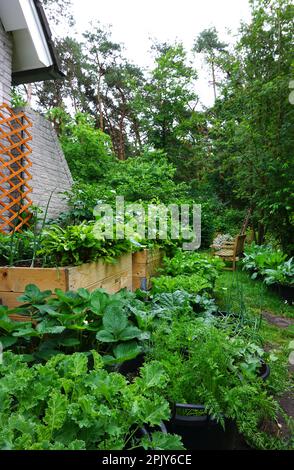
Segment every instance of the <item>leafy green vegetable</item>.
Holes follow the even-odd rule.
[[[0,421],[2,425],[0,431],[0,448],[15,450],[102,449],[128,449],[136,447],[169,449],[173,444],[182,449],[179,437],[166,435],[163,440],[156,428],[150,428],[156,432],[147,438],[141,435],[139,431],[146,423],[151,427],[160,425],[162,420],[169,420],[170,412],[168,402],[156,392],[156,386],[162,382],[163,371],[149,366],[147,371],[143,368],[140,376],[130,385],[122,375],[115,373],[108,373],[102,368],[103,361],[97,352],[93,352],[94,368],[88,368],[88,354],[76,353],[70,356],[59,355],[51,359],[44,365],[27,366],[22,357],[9,353],[4,353],[3,362],[0,366]]]

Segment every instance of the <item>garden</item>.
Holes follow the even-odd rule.
[[[155,63],[149,77],[123,57],[123,50],[102,28],[84,34],[82,43],[71,37],[60,38],[57,49],[68,76],[61,84],[54,81],[41,83],[33,91],[38,104],[54,127],[74,179],[72,189],[62,194],[69,208],[53,220],[49,220],[50,194],[46,208],[33,207],[29,228],[0,234],[0,450],[134,451],[139,450],[294,450],[294,318],[293,183],[291,161],[294,142],[290,128],[294,118],[294,108],[287,99],[289,71],[291,67],[291,24],[294,6],[289,1],[252,1],[252,23],[242,26],[233,52],[220,42],[215,29],[205,30],[195,43],[194,53],[203,54],[207,64],[220,72],[220,81],[214,84],[219,94],[213,106],[199,111],[190,104],[198,100],[192,91],[196,74],[181,44],[154,44]],[[159,220],[152,231],[139,229],[138,218],[147,227],[153,210],[182,205],[190,208],[201,204],[201,244],[198,250],[186,251],[182,245],[194,235],[191,217],[188,232],[173,236],[171,214],[166,218],[166,237],[161,237]],[[229,257],[220,256],[211,248],[226,241],[232,249],[238,234],[246,241],[236,260],[236,269],[231,270]],[[115,213],[118,196],[126,202],[123,220],[116,216],[110,235],[106,212]],[[15,105],[23,101],[24,90],[14,90]],[[269,43],[277,51],[278,59],[263,45]],[[75,60],[68,61],[67,51]]]

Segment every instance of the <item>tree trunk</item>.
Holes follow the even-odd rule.
[[[216,90],[216,84],[215,69],[213,60],[211,64],[212,70],[212,80],[214,95],[214,96],[215,101],[217,97]]]
[[[258,225],[258,230],[257,243],[258,245],[262,245],[264,243],[265,237],[265,227],[263,223],[259,222]]]

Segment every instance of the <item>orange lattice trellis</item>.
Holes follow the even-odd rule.
[[[33,149],[27,143],[33,139],[28,129],[33,125],[23,112],[15,114],[11,108],[5,103],[0,106],[0,232],[5,233],[13,231],[17,231],[28,224],[31,217],[29,210],[32,202],[29,196],[33,189],[27,184],[32,178],[28,170],[32,164],[29,157]]]

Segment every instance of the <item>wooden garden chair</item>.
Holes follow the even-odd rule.
[[[239,261],[240,257],[243,253],[244,249],[244,245],[246,237],[246,234],[237,235],[235,239],[231,241],[225,242],[219,250],[215,250],[214,255],[220,257],[226,262],[232,262],[232,267],[228,267],[224,268],[235,271],[236,267],[236,262]]]

